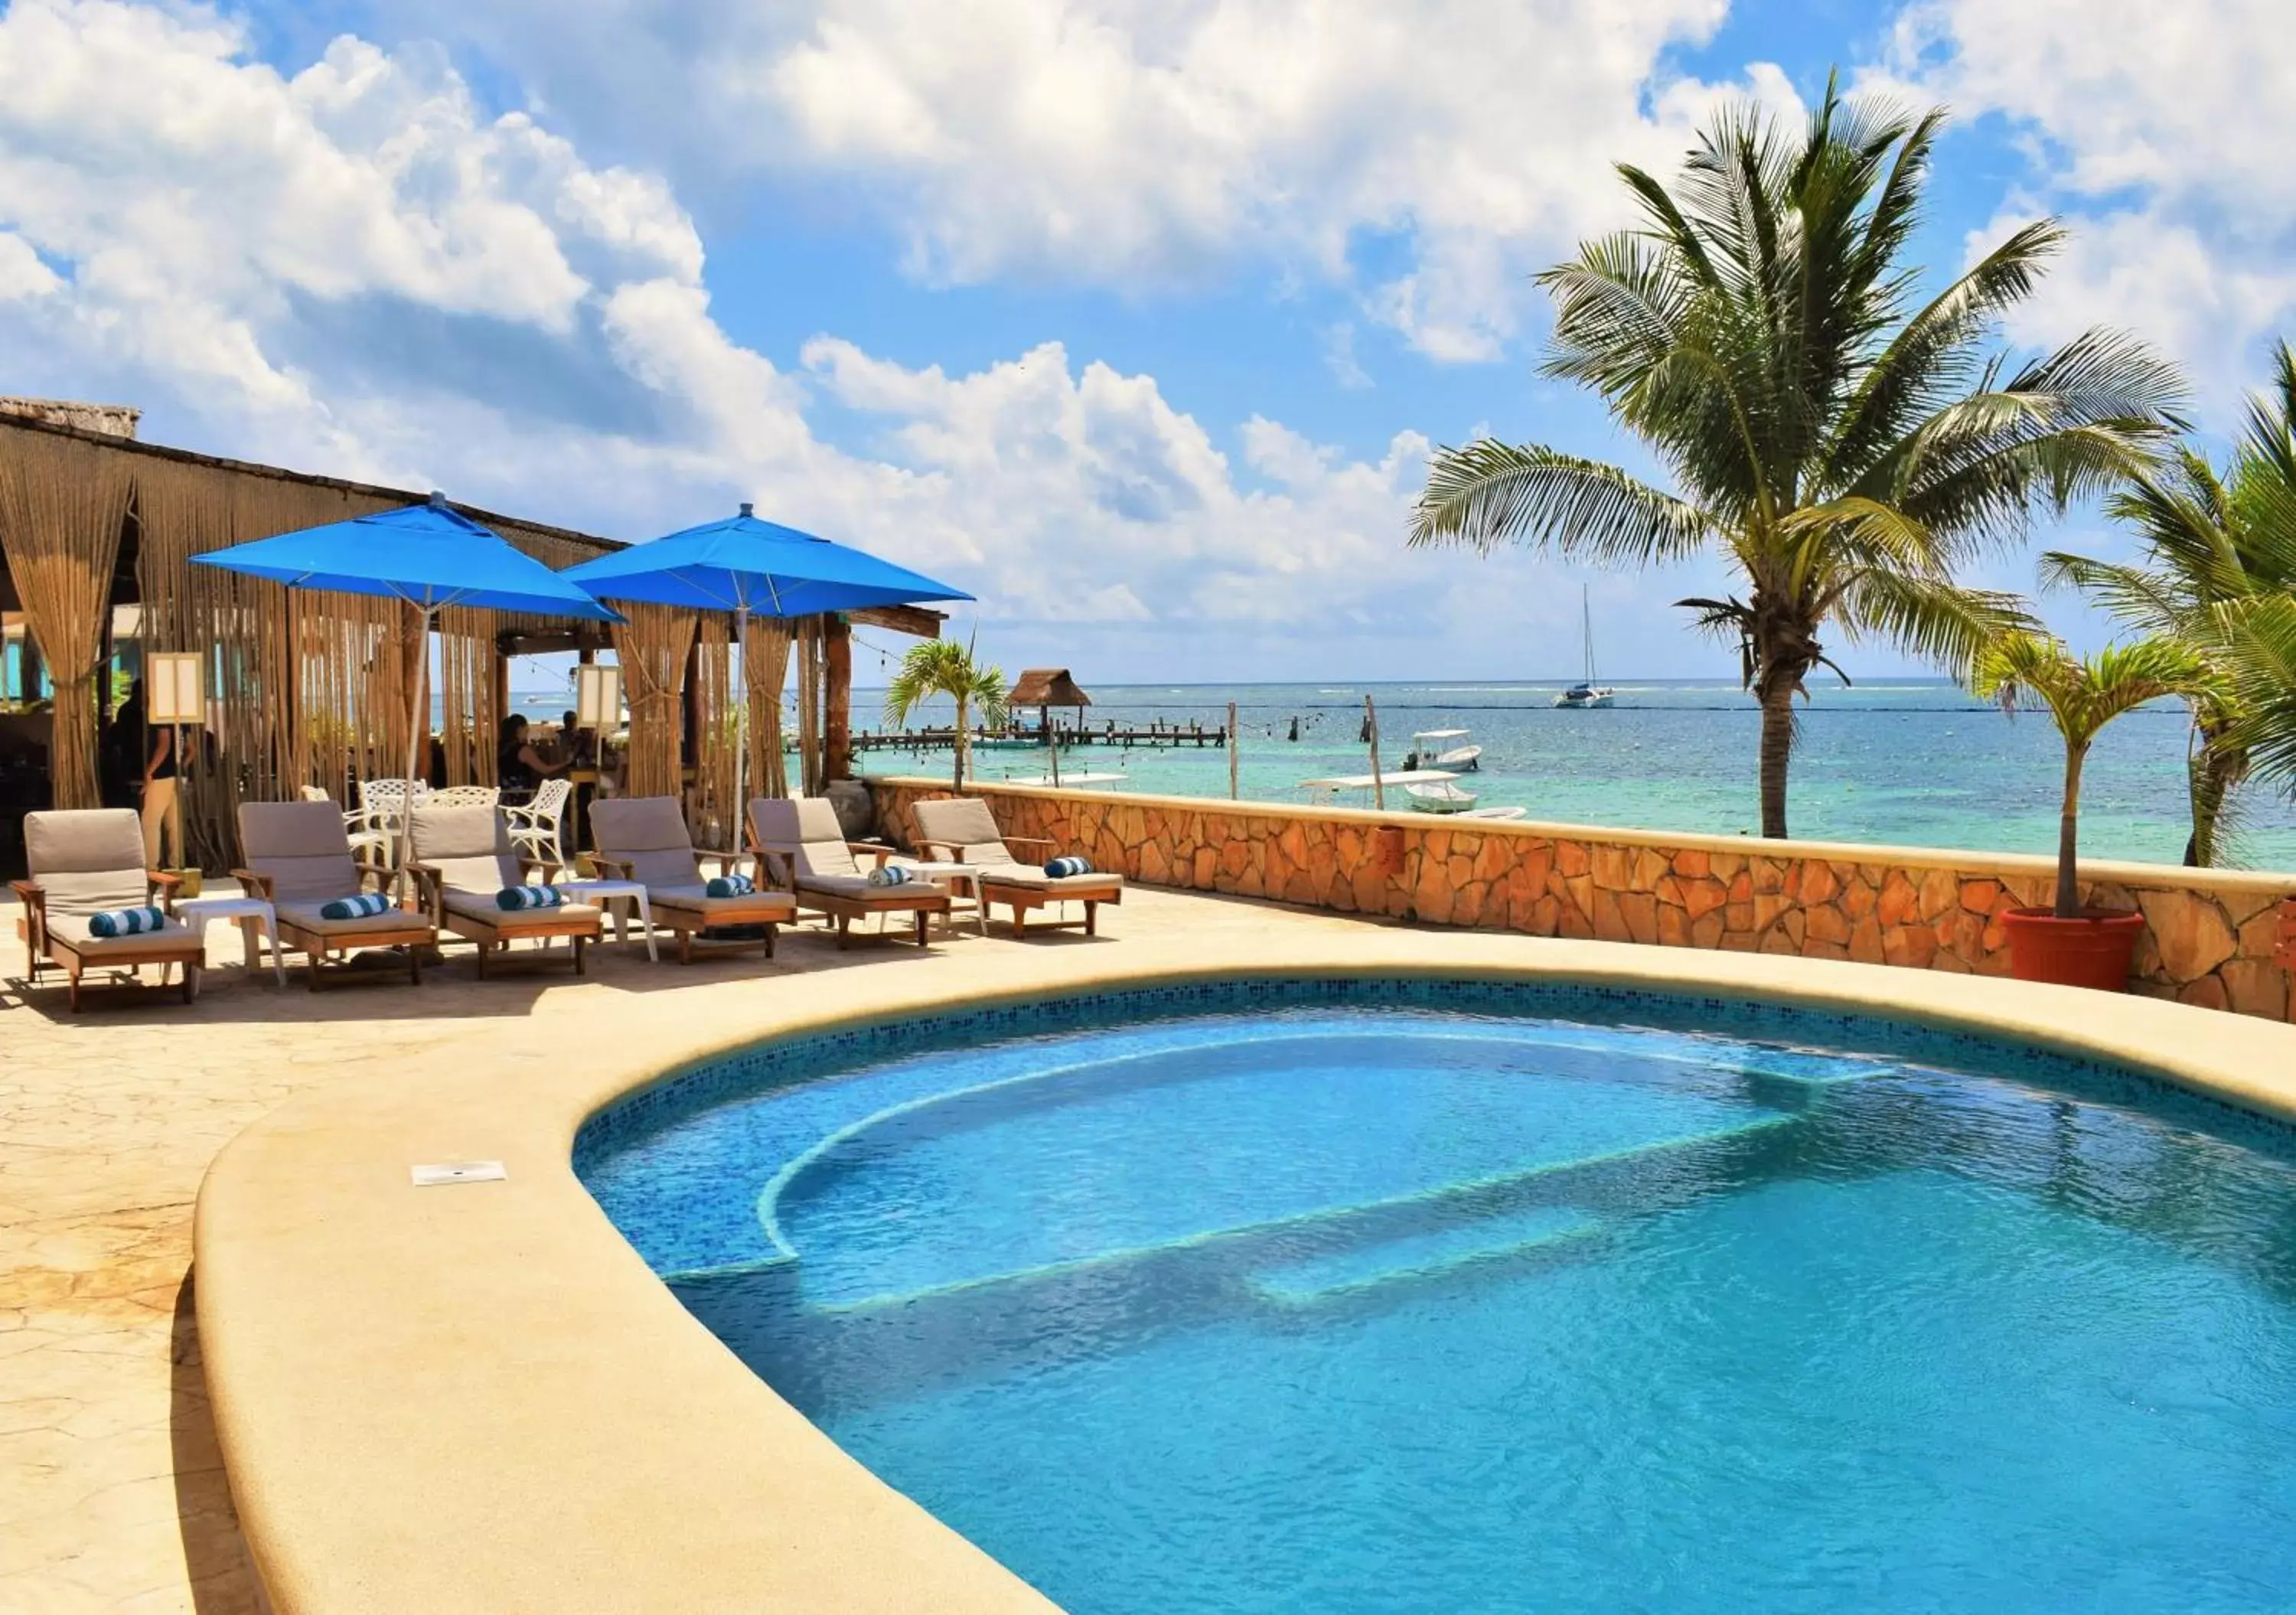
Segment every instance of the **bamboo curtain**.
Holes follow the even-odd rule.
[[[630,715],[630,734],[625,777],[625,791],[631,797],[682,796],[683,693],[687,660],[695,641],[696,623],[694,613],[660,605],[624,603],[619,607],[627,620],[613,626],[611,632]]]
[[[497,742],[503,713],[499,710],[497,612],[464,607],[447,607],[439,614],[441,736],[448,785],[499,783]]]
[[[816,615],[797,620],[799,743],[802,796],[819,797],[824,788],[822,717],[823,681],[822,620]]]
[[[0,521],[12,578],[54,687],[50,756],[52,804],[62,808],[100,807],[102,792],[96,767],[99,697],[108,701],[110,693],[98,691],[111,586],[132,485],[128,467],[119,455],[69,438],[37,438],[0,463]]]
[[[791,647],[791,624],[787,619],[767,618],[750,620],[748,652],[743,661],[749,710],[750,777],[753,795],[786,799],[789,790],[783,737],[782,695],[786,684]]]
[[[693,791],[692,828],[698,845],[719,850],[739,851],[743,837],[735,732],[738,719],[732,698],[732,660],[728,618],[712,611],[699,619],[696,667],[696,777]]]

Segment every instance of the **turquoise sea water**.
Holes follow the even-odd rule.
[[[837,1441],[1078,1615],[1393,1611],[2282,1611],[2296,1571],[2296,1152],[2285,1134],[2143,1084],[2016,1051],[1956,1045],[1949,1065],[1874,1022],[1808,1021],[1823,1043],[1783,1044],[1685,1001],[1636,1027],[1634,1009],[1494,1012],[1492,991],[1425,988],[1392,1003],[1301,1002],[1069,1031],[849,1058],[795,1086],[733,1086],[578,1156],[591,1192],[701,1318]]]
[[[1464,728],[1486,750],[1472,783],[1484,805],[1523,805],[1534,818],[1611,826],[1752,833],[1759,825],[1756,762],[1759,713],[1733,682],[1620,683],[1615,708],[1583,712],[1552,708],[1558,685],[1451,682],[1367,686],[1378,704],[1384,767],[1400,767],[1417,729]],[[2062,748],[2045,713],[2009,718],[1943,680],[1820,686],[1806,709],[1792,777],[1790,829],[1797,838],[2035,853],[2055,852]],[[1241,707],[1242,796],[1297,802],[1302,779],[1368,772],[1368,755],[1358,741],[1365,687],[1324,685],[1093,688],[1088,723],[1144,726],[1151,719],[1218,726],[1231,699]],[[2181,706],[2164,704],[2128,715],[2104,732],[2087,767],[2081,824],[2084,851],[2092,857],[2178,863],[2188,829],[2185,777],[2186,721]],[[1063,753],[1063,771],[1121,771],[1136,791],[1226,797],[1229,786],[1224,752],[1087,747]],[[2254,868],[2296,869],[2296,807],[2253,791],[2242,861]],[[1044,753],[980,751],[982,777],[1042,775]],[[948,756],[868,753],[863,766],[875,771],[945,773]],[[857,720],[874,708],[873,695],[857,693]],[[1292,717],[1301,719],[1301,741],[1288,740]]]

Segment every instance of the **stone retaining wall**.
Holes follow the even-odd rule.
[[[1043,837],[1141,882],[1272,898],[1333,910],[1531,934],[1794,955],[1989,974],[2008,970],[2003,911],[2051,900],[2054,860],[2007,855],[1636,832],[1528,823],[1462,822],[1428,816],[1006,786],[980,787],[1007,833]],[[2277,1019],[2290,1016],[2290,971],[2274,961],[2280,899],[2296,893],[2296,877],[2101,862],[2083,867],[2086,902],[2143,911],[2148,922],[2136,957],[2136,989],[2196,1004]],[[905,845],[912,840],[911,801],[949,795],[946,783],[904,778],[871,780],[881,829]]]

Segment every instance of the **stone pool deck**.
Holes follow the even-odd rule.
[[[563,1140],[589,1103],[685,1055],[802,1022],[1167,976],[1285,968],[1538,975],[1771,996],[1997,1029],[2134,1060],[2296,1116],[2296,1029],[2140,999],[1853,964],[1419,928],[1234,899],[1136,888],[1093,940],[1070,932],[836,949],[817,936],[785,936],[777,962],[738,955],[685,969],[609,946],[585,982],[559,971],[476,981],[465,954],[416,988],[381,984],[314,996],[242,975],[236,932],[214,930],[219,971],[196,1007],[160,997],[65,1018],[60,987],[26,994],[11,924],[0,1004],[0,1610],[238,1611],[259,1606],[218,1455],[190,1279],[193,1201],[216,1152],[253,1122],[201,1218],[218,1316],[210,1321],[236,1463],[252,1464],[262,1495],[242,1496],[283,1609],[716,1608],[1042,1609],[1015,1581],[853,1467],[700,1332],[610,1232],[563,1170]],[[404,1163],[474,1155],[511,1160],[512,1184],[411,1193]],[[670,1552],[729,1505],[778,1526],[771,1550]]]
[[[858,945],[842,954],[816,937],[786,935],[771,965],[750,953],[693,966],[651,965],[636,944],[596,949],[586,981],[562,969],[477,981],[464,948],[415,990],[398,981],[309,994],[293,972],[283,992],[242,971],[237,931],[210,928],[210,972],[199,1003],[186,1009],[173,995],[92,996],[86,1013],[67,1016],[59,976],[28,991],[12,904],[0,904],[0,1611],[59,1615],[83,1611],[230,1614],[258,1609],[209,1422],[191,1277],[193,1200],[210,1160],[242,1128],[298,1094],[329,1083],[378,1085],[441,1064],[512,1072],[558,1048],[602,1038],[619,1044],[752,1018],[777,981],[814,973],[948,976],[952,990],[1024,986],[1046,960],[1092,943],[1060,931],[1025,940],[964,934],[921,957],[907,945]],[[1150,943],[1204,938],[1226,952],[1364,922],[1143,889],[1103,919],[1110,937]]]

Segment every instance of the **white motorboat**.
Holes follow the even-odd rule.
[[[1591,615],[1587,587],[1582,584],[1582,645],[1584,673],[1582,680],[1556,696],[1552,703],[1554,707],[1583,709],[1611,707],[1614,701],[1616,690],[1597,684],[1591,634]]]
[[[1414,733],[1412,757],[1425,767],[1467,771],[1477,770],[1484,748],[1475,744],[1450,745],[1447,742],[1466,740],[1470,731],[1463,728],[1448,728]]]
[[[1507,822],[1521,820],[1527,816],[1528,809],[1520,806],[1496,806],[1466,809],[1456,815],[1461,818],[1486,822]]]
[[[1475,793],[1451,781],[1407,785],[1406,789],[1412,800],[1412,806],[1416,811],[1447,815],[1465,813],[1474,808],[1478,799]]]

